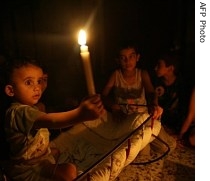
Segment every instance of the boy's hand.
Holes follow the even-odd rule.
[[[161,116],[163,112],[163,108],[157,105],[153,105],[149,106],[149,112],[152,116],[152,119],[159,119]]]
[[[98,118],[103,115],[105,111],[99,94],[98,94],[85,98],[85,100],[83,100],[79,106],[80,114],[81,119],[85,121],[89,120],[93,120]]]

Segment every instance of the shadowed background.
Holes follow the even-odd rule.
[[[195,19],[195,2],[188,0],[122,0],[53,0],[9,0],[0,2],[0,54],[6,57],[11,56],[25,55],[34,57],[39,59],[47,65],[49,76],[49,81],[48,88],[46,92],[48,104],[55,106],[61,106],[67,102],[78,100],[87,95],[86,84],[82,64],[79,53],[79,46],[77,42],[78,31],[83,27],[87,33],[87,44],[90,51],[96,90],[100,92],[112,70],[116,67],[115,55],[118,42],[122,39],[133,38],[139,43],[142,58],[141,63],[146,68],[152,69],[158,53],[167,49],[176,47],[180,48],[182,55],[182,70],[188,81],[189,86],[194,86],[195,77],[194,65],[195,45],[194,23]]]

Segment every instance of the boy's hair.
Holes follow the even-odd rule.
[[[125,40],[120,42],[118,48],[118,52],[117,50],[119,56],[120,51],[124,49],[131,48],[133,48],[134,49],[136,53],[140,53],[139,50],[138,44],[133,40],[131,39],[127,39],[129,40]]]
[[[34,65],[38,67],[42,68],[42,66],[40,62],[35,59],[28,57],[18,57],[11,59],[6,62],[5,65],[5,74],[4,72],[5,79],[4,81],[5,85],[11,81],[11,76],[14,70],[14,69],[29,65],[30,64]]]
[[[167,67],[172,65],[173,67],[174,65],[174,73],[177,75],[179,73],[180,65],[180,56],[179,52],[173,51],[169,51],[165,53],[163,53],[163,54],[159,56],[159,60],[161,59],[162,61],[163,59]]]

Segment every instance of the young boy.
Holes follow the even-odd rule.
[[[88,120],[93,120],[101,116],[104,111],[102,103],[99,95],[92,96],[83,101],[76,109],[70,111],[55,113],[46,113],[41,111],[35,106],[41,97],[43,90],[42,91],[43,72],[39,63],[33,59],[27,58],[19,58],[9,62],[6,68],[6,77],[5,92],[7,96],[11,98],[11,103],[6,111],[5,118],[5,131],[6,137],[10,150],[9,154],[10,158],[5,165],[5,173],[13,180],[29,180],[38,181],[51,180],[70,181],[76,178],[77,174],[76,167],[70,163],[56,164],[56,156],[59,153],[49,147],[49,133],[48,128],[55,129],[64,128]]]
[[[146,111],[148,105],[149,110],[153,115],[153,119],[159,118],[162,113],[162,108],[158,106],[158,99],[155,92],[148,73],[148,71],[137,68],[137,64],[140,58],[140,54],[136,45],[133,41],[126,41],[121,44],[119,51],[119,56],[118,61],[120,68],[115,70],[110,77],[102,92],[102,95],[104,99],[104,103],[108,110],[110,110],[113,112],[122,112],[126,114],[138,113]],[[114,99],[110,100],[110,94],[113,90],[114,94]]]
[[[119,51],[119,57],[118,61],[120,68],[114,71],[114,72],[110,77],[108,81],[103,90],[102,94],[105,106],[110,108],[108,109],[117,114],[120,119],[126,116],[126,114],[140,114],[143,112],[148,112],[152,115],[154,120],[159,119],[163,111],[162,107],[159,106],[158,99],[149,75],[148,72],[137,67],[137,63],[140,59],[140,54],[136,45],[133,41],[126,41],[121,44]],[[159,135],[159,137],[167,143],[172,151],[175,148],[176,144],[175,140],[165,132],[164,128],[161,128]],[[166,147],[161,144],[156,140],[151,143],[154,149],[165,152]],[[114,94],[114,99],[110,100],[110,94],[113,90]]]
[[[162,124],[170,128],[176,133],[178,132],[181,126],[183,120],[187,105],[187,97],[186,93],[187,91],[183,78],[180,73],[179,66],[180,57],[178,53],[176,52],[168,52],[159,57],[159,58],[155,68],[155,71],[157,78],[155,82],[155,89],[158,95],[158,101],[161,107],[163,107],[164,111],[163,115],[162,116]]]
[[[168,52],[160,56],[156,65],[155,70],[157,78],[155,83],[156,91],[158,95],[159,103],[164,110],[162,117],[162,125],[168,130],[170,134],[174,134],[179,139],[183,139],[184,137],[189,137],[191,146],[193,145],[194,135],[195,135],[193,131],[194,127],[194,97],[193,90],[190,94],[190,89],[186,86],[187,82],[185,81],[183,75],[182,77],[181,72],[179,69],[180,57],[177,52]],[[188,132],[191,132],[192,127],[192,133],[188,136]],[[190,98],[191,93],[192,97]]]

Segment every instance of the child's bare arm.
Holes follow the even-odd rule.
[[[192,123],[195,119],[195,89],[194,89],[191,95],[189,104],[188,109],[188,113],[186,118],[185,119],[181,128],[181,130],[179,134],[179,137],[182,138],[182,137],[188,130]]]
[[[115,78],[115,74],[113,73],[110,77],[107,83],[102,91],[102,96],[108,96],[110,92],[114,85]]]
[[[54,129],[59,128],[63,128],[68,127],[75,124],[85,121],[92,120],[99,118],[104,112],[104,108],[99,95],[94,95],[81,102],[81,104],[75,109],[68,111],[64,112],[52,113],[48,113],[44,114],[37,118],[37,119],[34,124],[34,128],[45,128],[43,127]]]
[[[115,81],[115,73],[113,73],[110,77],[102,92],[102,99],[106,109],[112,111],[116,111],[114,110],[118,111],[120,110],[120,106],[117,104],[116,104],[114,99],[112,98],[114,97],[111,97],[110,93],[114,85]]]

